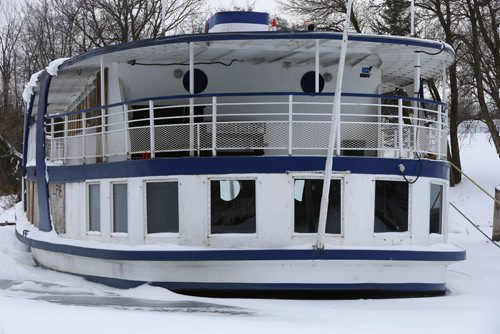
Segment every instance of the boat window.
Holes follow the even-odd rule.
[[[314,71],[310,71],[305,73],[302,77],[300,82],[303,92],[310,93],[314,93],[315,91],[315,81],[316,75]],[[319,75],[319,92],[323,92],[325,82],[324,78],[320,73]]]
[[[443,209],[442,211],[443,203],[443,185],[431,184],[430,191],[430,221],[429,232],[431,233],[442,234],[442,217]]]
[[[256,233],[256,205],[255,180],[211,180],[211,234],[232,233]]]
[[[409,187],[407,182],[390,181],[376,180],[375,201],[374,230],[376,233],[385,232],[404,232],[408,231],[408,209]]]
[[[89,222],[88,229],[89,231],[100,232],[100,184],[88,184],[88,218]]]
[[[294,231],[297,233],[317,233],[323,185],[323,180],[319,179],[295,179],[294,184]],[[326,233],[333,234],[341,234],[341,180],[331,180],[326,228]]]
[[[146,184],[147,218],[147,234],[158,233],[179,233],[179,227],[178,182],[171,182],[150,182]]]
[[[127,209],[128,211],[127,198],[128,200],[127,191],[127,184],[123,183],[112,184],[112,190],[113,212],[113,232],[118,233],[128,233],[128,216]]]
[[[199,69],[194,69],[194,94],[198,94],[204,91],[206,88],[208,84],[208,78],[204,71],[203,71]],[[183,81],[183,85],[186,91],[190,93],[190,71],[188,71],[184,74]]]

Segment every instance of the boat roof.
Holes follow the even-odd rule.
[[[99,48],[67,60],[60,65],[57,77],[52,80],[50,92],[50,104],[56,105],[70,104],[91,89],[92,79],[99,70],[101,59],[106,64],[113,62],[124,63],[132,61],[155,64],[159,62],[172,64],[189,65],[189,43],[193,43],[195,62],[229,62],[233,60],[257,65],[284,62],[295,64],[314,63],[316,40],[319,40],[320,62],[321,66],[331,66],[339,63],[342,33],[334,32],[302,32],[243,32],[215,33],[169,36],[136,41]],[[415,53],[421,53],[421,78],[430,78],[439,76],[442,72],[443,64],[447,67],[454,61],[455,52],[451,46],[443,42],[415,38],[351,33],[349,36],[346,63],[351,66],[371,66],[382,70],[382,82],[390,82],[401,87],[413,83],[414,77]],[[49,110],[50,114],[61,110]]]

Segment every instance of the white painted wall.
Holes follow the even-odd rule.
[[[294,233],[293,219],[294,213],[294,192],[293,181],[294,177],[307,178],[317,178],[317,174],[292,174],[226,175],[200,175],[190,176],[134,178],[110,180],[101,180],[101,233],[87,232],[87,183],[66,183],[66,237],[72,239],[89,240],[136,245],[149,244],[167,244],[200,247],[208,246],[213,248],[248,247],[267,248],[312,245],[317,235]],[[359,174],[337,174],[333,177],[342,180],[342,235],[327,235],[326,244],[344,246],[383,246],[406,245],[427,245],[444,242],[446,238],[446,205],[444,209],[444,235],[429,235],[429,218],[430,182],[443,184],[442,180],[421,177],[415,184],[409,186],[409,232],[374,233],[375,180],[388,180],[401,181],[401,178],[394,176],[378,176]],[[210,179],[256,179],[256,218],[257,234],[209,234],[210,220]],[[179,213],[180,229],[179,233],[146,234],[146,204],[145,185],[146,181],[179,181]],[[112,204],[111,192],[112,182],[126,182],[128,186],[128,234],[112,234]]]

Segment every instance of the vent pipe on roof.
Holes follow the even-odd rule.
[[[248,12],[243,11],[239,12],[220,12],[213,15],[208,21],[208,33],[233,32],[258,31],[269,31],[269,14],[261,12]]]

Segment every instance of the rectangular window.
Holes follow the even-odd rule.
[[[375,201],[375,209],[374,230],[376,233],[387,232],[404,232],[408,231],[408,217],[409,209],[408,205],[409,199],[409,187],[407,182],[388,181],[376,180]]]
[[[255,180],[211,180],[211,234],[234,233],[256,233],[256,203]]]
[[[178,197],[178,182],[151,182],[146,184],[147,219],[147,234],[158,233],[179,233],[179,220]]]
[[[88,230],[95,232],[100,232],[100,226],[101,228],[100,219],[100,184],[88,184],[88,215],[89,223]]]
[[[297,233],[317,233],[323,186],[323,180],[319,179],[295,179],[294,184],[294,231]],[[331,180],[326,227],[326,233],[333,234],[341,234],[341,180]]]
[[[113,212],[113,233],[128,233],[128,214],[127,212],[128,208],[127,199],[128,201],[127,190],[127,184],[123,183],[112,184],[112,190]]]
[[[430,191],[430,215],[429,222],[430,220],[429,232],[432,233],[441,234],[442,230],[443,196],[443,185],[431,184]]]

